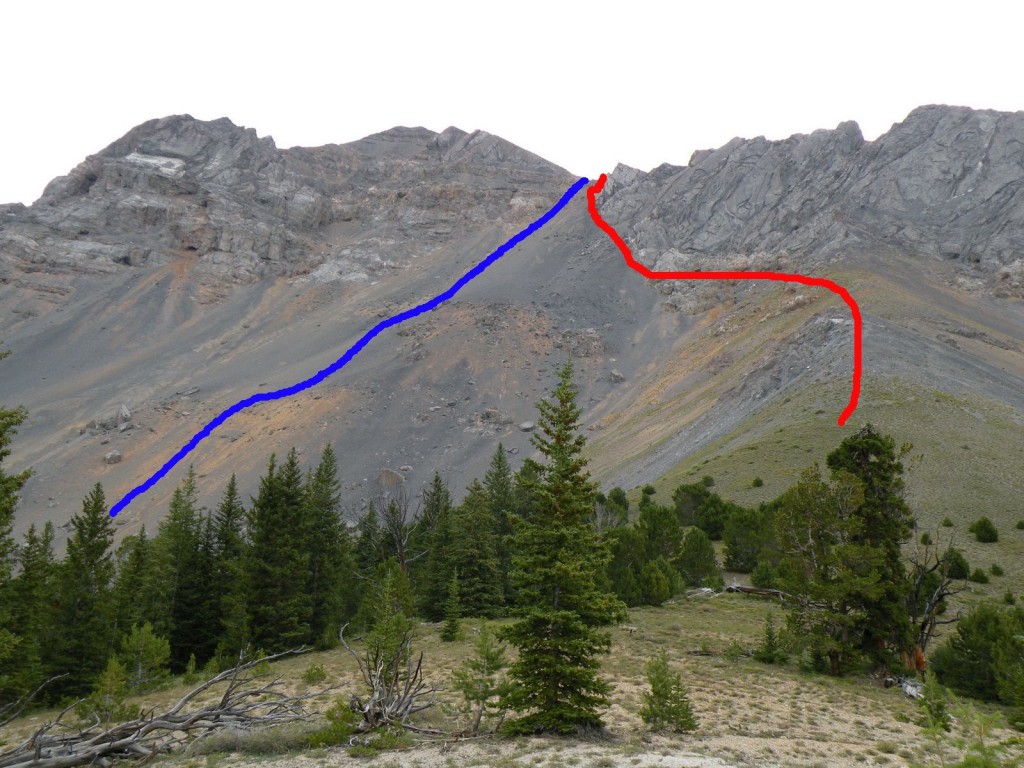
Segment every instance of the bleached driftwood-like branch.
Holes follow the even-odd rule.
[[[40,727],[28,739],[0,754],[0,768],[72,768],[83,765],[108,765],[113,758],[148,759],[224,728],[243,730],[307,719],[303,702],[324,692],[320,691],[299,696],[289,696],[280,691],[280,678],[259,685],[254,669],[259,664],[309,650],[300,648],[240,663],[193,688],[168,709],[158,714],[152,710],[130,721],[113,724],[101,724],[98,720],[88,727],[70,726],[62,722],[65,716],[75,705],[63,710],[56,719]],[[223,683],[227,683],[221,699],[215,704],[196,705],[197,698]]]
[[[414,659],[411,651],[412,629],[407,629],[394,648],[386,648],[381,644],[371,642],[362,658],[351,648],[344,637],[344,626],[338,636],[344,648],[356,661],[363,681],[368,690],[366,698],[353,694],[349,706],[363,717],[363,729],[370,730],[385,725],[396,725],[416,732],[433,732],[428,729],[421,729],[408,722],[411,716],[434,705],[436,700],[436,689],[423,681],[422,652]]]

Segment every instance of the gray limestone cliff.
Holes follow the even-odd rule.
[[[976,278],[998,295],[1024,297],[1024,112],[1003,113],[944,106],[920,107],[878,139],[867,143],[855,122],[780,141],[735,139],[719,149],[696,152],[686,167],[664,165],[646,174],[621,166],[612,174],[601,209],[635,247],[639,259],[657,269],[785,269],[804,272],[825,261],[897,254],[955,262],[965,275]]]

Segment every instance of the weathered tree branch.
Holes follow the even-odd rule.
[[[37,696],[48,686],[57,680],[67,676],[66,673],[51,677],[42,683],[35,689],[15,701],[0,707],[0,728],[4,727],[20,716]]]
[[[131,721],[104,725],[97,719],[86,727],[64,725],[63,718],[75,705],[63,710],[56,719],[42,726],[23,742],[0,754],[0,768],[69,768],[89,764],[105,765],[113,758],[147,759],[193,741],[218,729],[231,728],[243,730],[301,720],[308,716],[301,703],[326,691],[320,691],[300,696],[285,695],[279,690],[280,678],[263,685],[252,686],[257,676],[251,672],[257,665],[287,656],[307,652],[307,648],[299,648],[262,658],[243,662],[190,690],[167,711],[157,714],[152,710]],[[219,703],[189,708],[198,697],[221,683],[227,684]]]
[[[352,710],[361,714],[363,721],[362,726],[365,731],[385,725],[396,725],[416,732],[429,732],[408,723],[411,716],[434,705],[436,700],[436,689],[424,682],[422,669],[423,653],[413,660],[411,650],[412,628],[405,631],[400,642],[393,649],[383,648],[378,644],[369,646],[362,657],[353,650],[344,637],[345,624],[341,629],[339,636],[341,644],[356,662],[364,683],[369,690],[366,699],[354,694],[349,702]]]

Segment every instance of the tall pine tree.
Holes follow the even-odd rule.
[[[417,565],[413,572],[420,615],[432,621],[443,619],[448,586],[453,572],[448,557],[452,534],[453,505],[449,489],[439,473],[435,472],[430,486],[423,491],[422,526],[425,555],[421,560],[424,565]]]
[[[827,464],[832,473],[847,472],[859,480],[863,487],[863,501],[855,512],[861,526],[851,536],[851,543],[862,545],[870,549],[880,561],[880,594],[865,607],[865,619],[863,623],[863,650],[880,664],[890,664],[913,649],[915,633],[909,617],[908,604],[910,585],[902,550],[903,545],[910,540],[915,524],[914,515],[904,498],[903,466],[901,459],[913,449],[907,443],[898,449],[892,436],[879,434],[872,425],[868,424],[842,442],[827,458]]]
[[[82,511],[71,518],[73,533],[68,541],[66,557],[60,568],[59,589],[58,631],[55,639],[56,651],[54,661],[60,671],[68,673],[66,677],[56,682],[54,687],[62,694],[78,696],[89,692],[93,681],[103,669],[115,646],[113,593],[111,588],[114,575],[112,547],[114,531],[101,484],[97,483],[83,502]]]
[[[153,541],[151,573],[144,580],[143,594],[149,594],[146,601],[160,608],[154,615],[142,617],[152,622],[155,633],[170,641],[172,670],[179,671],[184,669],[193,652],[200,658],[211,655],[209,635],[216,632],[217,616],[211,615],[213,599],[212,536],[206,516],[197,507],[198,490],[192,466],[172,496],[167,517],[160,524],[158,533]]]
[[[345,610],[345,596],[343,592],[347,573],[352,570],[348,532],[341,516],[340,483],[337,476],[337,462],[332,447],[327,443],[316,470],[307,477],[305,493],[309,533],[309,593],[311,605],[310,628],[311,638],[322,647],[328,647],[335,642]]]
[[[486,493],[491,515],[495,522],[496,543],[502,596],[506,602],[511,602],[509,598],[511,593],[509,578],[511,562],[512,525],[516,505],[513,473],[507,459],[504,447],[499,443],[491,459],[483,484]]]
[[[11,409],[0,407],[0,703],[21,694],[20,672],[17,668],[24,640],[10,629],[13,604],[10,583],[15,562],[16,544],[13,535],[14,514],[19,498],[20,491],[31,474],[29,469],[15,474],[8,474],[2,466],[5,458],[10,455],[9,444],[18,427],[27,417],[27,412],[22,408]],[[8,356],[10,352],[0,352],[0,360]]]
[[[52,548],[54,529],[52,523],[47,522],[40,535],[31,524],[18,557],[19,573],[10,586],[14,606],[11,612],[11,625],[14,633],[21,639],[16,678],[21,681],[22,690],[34,688],[46,678],[53,664],[52,653],[56,623],[55,611],[57,567]]]
[[[511,687],[504,704],[523,714],[510,725],[516,733],[550,732],[565,733],[603,725],[598,710],[607,704],[610,686],[598,677],[598,655],[610,650],[610,636],[597,628],[625,618],[625,605],[600,586],[610,556],[591,523],[597,487],[591,482],[583,452],[585,439],[579,432],[580,409],[577,404],[571,360],[562,368],[552,400],[539,402],[538,432],[531,440],[547,461],[539,467],[538,477],[525,488],[534,508],[515,527],[512,585],[517,592],[519,621],[502,633],[518,651],[518,659],[510,668]]]
[[[155,614],[163,609],[155,606],[148,599],[152,592],[147,581],[154,576],[152,572],[152,542],[148,539],[144,525],[137,534],[126,536],[118,547],[115,554],[115,565],[116,575],[113,588],[115,608],[115,628],[118,634],[128,633],[133,625],[139,625],[152,620]]]
[[[308,588],[309,559],[308,544],[310,534],[307,522],[303,477],[294,447],[283,465],[277,467],[275,456],[271,457],[266,475],[261,479],[258,496],[254,500],[249,514],[248,524],[251,546],[246,559],[246,575],[249,587],[249,613],[253,640],[256,646],[267,652],[280,651],[310,642],[311,603]]]
[[[475,480],[468,487],[466,496],[453,515],[453,526],[447,553],[447,563],[454,573],[458,573],[459,585],[459,600],[463,616],[495,616],[502,604],[500,564],[497,547],[497,525],[492,515],[486,492],[479,482]]]
[[[226,663],[236,659],[249,642],[250,634],[247,607],[247,583],[245,577],[245,555],[248,547],[244,529],[246,513],[238,491],[236,478],[233,473],[214,515],[214,539],[215,567],[219,606],[220,637],[216,652]]]

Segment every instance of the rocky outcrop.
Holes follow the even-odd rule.
[[[571,176],[558,167],[493,135],[450,128],[440,135],[422,128],[398,128],[346,145],[280,150],[271,139],[222,119],[204,123],[186,115],[148,121],[48,185],[39,201],[29,208],[11,204],[0,209],[0,269],[41,292],[50,281],[41,275],[107,275],[138,267],[182,263],[194,279],[214,285],[213,298],[222,297],[226,286],[278,275],[308,275],[317,282],[344,281],[366,282],[395,270],[459,232],[496,222],[514,222],[547,209],[550,188],[571,184]]]
[[[954,262],[998,295],[1024,296],[1024,133],[1024,112],[1003,113],[942,106],[920,107],[876,141],[866,142],[855,122],[780,141],[735,139],[719,149],[696,152],[686,167],[664,165],[646,174],[620,165],[611,177],[601,211],[625,232],[640,260],[656,269],[764,269],[806,271],[825,261],[895,253]],[[689,311],[702,311],[709,301],[694,301],[691,291]]]
[[[399,127],[349,144],[283,150],[251,129],[179,115],[140,126],[51,185],[34,206],[0,205],[0,338],[13,355],[2,363],[3,399],[29,409],[9,462],[35,471],[23,494],[18,525],[66,520],[98,479],[111,499],[133,488],[225,408],[256,393],[288,387],[326,367],[375,324],[446,290],[461,273],[552,205],[575,179],[541,158],[488,133]],[[575,360],[595,479],[628,486],[650,482],[750,418],[815,391],[807,410],[832,420],[849,395],[852,331],[846,306],[825,291],[744,281],[648,281],[626,269],[616,248],[591,222],[581,194],[562,213],[443,307],[379,334],[343,372],[301,396],[259,404],[222,425],[188,457],[201,471],[203,503],[212,506],[232,473],[242,488],[255,489],[267,455],[297,449],[312,462],[325,444],[334,445],[353,506],[384,492],[416,495],[436,470],[456,489],[483,475],[499,442],[511,456],[533,452],[537,401],[552,390],[561,361]],[[687,167],[617,168],[597,205],[645,263],[658,270],[751,269],[817,274],[847,284],[865,314],[864,363],[869,376],[894,376],[953,394],[970,389],[1021,411],[1020,326],[1024,303],[997,298],[1021,294],[1024,229],[1020,198],[1024,115],[923,107],[876,141],[866,142],[854,123],[782,141],[736,139],[721,149],[696,153]],[[170,476],[133,507],[149,526],[165,512],[177,477]]]

